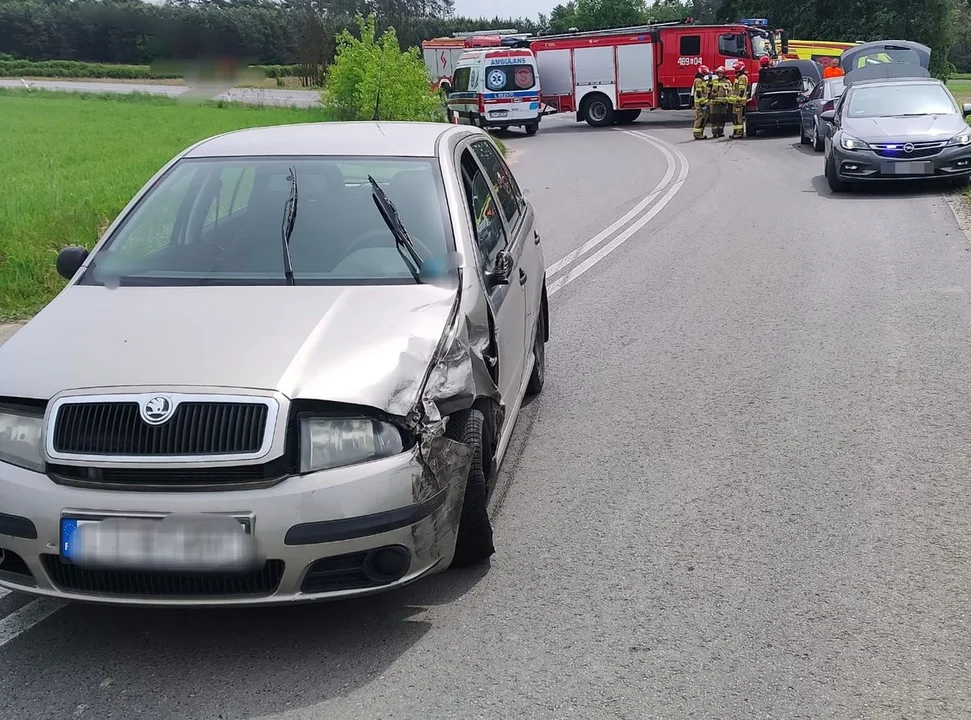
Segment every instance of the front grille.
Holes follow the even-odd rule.
[[[132,401],[118,402],[73,402],[62,405],[57,412],[53,430],[53,447],[57,454],[160,457],[166,456],[246,455],[258,452],[262,448],[269,410],[266,404],[238,402],[182,402],[176,408],[170,420],[160,425],[150,425],[142,419],[138,402]]]
[[[245,573],[178,573],[89,569],[62,562],[58,555],[44,554],[42,558],[43,565],[51,580],[59,589],[72,592],[123,597],[154,598],[206,597],[219,598],[270,596],[277,588],[282,578],[285,564],[282,560],[268,560],[261,569]]]
[[[932,157],[940,153],[946,145],[946,142],[919,142],[913,144],[913,151],[908,153],[903,150],[903,143],[878,143],[870,145],[880,157],[908,160],[909,159],[919,159]]]
[[[159,491],[188,491],[246,489],[272,486],[290,476],[285,460],[281,459],[264,464],[224,467],[187,468],[120,468],[114,467],[100,468],[50,464],[47,469],[49,477],[58,484],[112,490]]]

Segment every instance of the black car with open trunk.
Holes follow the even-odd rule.
[[[793,60],[760,69],[752,98],[750,99],[745,112],[745,134],[750,137],[757,135],[758,131],[771,128],[798,128],[801,124],[801,106],[805,99],[822,77],[822,69],[816,62],[809,60]]]

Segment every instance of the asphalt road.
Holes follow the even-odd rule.
[[[684,116],[657,113],[624,130],[596,130],[552,118],[534,138],[509,135],[516,172],[543,220],[553,294],[547,389],[524,411],[503,474],[495,515],[498,552],[488,569],[446,573],[396,593],[354,602],[259,611],[205,612],[125,610],[67,606],[12,638],[9,618],[36,606],[13,594],[0,600],[0,686],[4,718],[273,718],[503,718],[967,718],[971,713],[969,461],[971,457],[971,253],[941,192],[912,188],[833,197],[825,188],[821,159],[787,136],[693,143]],[[570,255],[634,208],[629,233],[618,227],[580,257]]]
[[[190,92],[190,88],[183,85],[166,85],[146,83],[133,83],[94,81],[25,80],[10,78],[0,78],[0,87],[25,88],[23,87],[71,92],[119,94],[143,93],[173,97],[180,97]],[[320,97],[319,92],[284,89],[231,88],[225,91],[197,88],[193,92],[206,94],[206,99],[234,101],[257,105],[272,105],[292,107],[311,107],[319,104]]]

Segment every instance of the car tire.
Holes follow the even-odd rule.
[[[539,123],[531,123],[524,126],[524,129],[527,136],[532,136],[536,135],[539,129]]]
[[[836,193],[844,193],[848,188],[848,184],[838,178],[835,163],[834,156],[831,154],[825,162],[825,175],[831,192]]]
[[[612,125],[614,120],[614,109],[609,99],[604,94],[596,93],[588,100],[584,106],[583,111],[584,120],[592,127],[602,127]]]
[[[546,357],[545,353],[546,339],[546,319],[542,309],[537,323],[535,337],[532,350],[535,360],[526,390],[527,396],[534,396],[539,395],[544,386],[546,373],[545,364]]]
[[[822,152],[825,148],[824,141],[820,139],[819,134],[819,129],[818,124],[814,119],[814,125],[812,142],[814,151],[817,152]]]
[[[800,143],[803,145],[807,145],[811,143],[811,139],[806,135],[804,124],[800,121]]]
[[[470,446],[473,452],[459,524],[454,554],[450,567],[461,568],[484,562],[495,553],[493,530],[488,513],[488,480],[492,454],[490,434],[482,412],[474,408],[457,412],[449,416],[445,434],[448,438]]]
[[[758,128],[754,126],[749,123],[745,123],[745,135],[748,137],[756,137],[758,132]]]

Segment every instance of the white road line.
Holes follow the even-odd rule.
[[[681,190],[688,176],[689,164],[687,157],[677,148],[647,134],[636,131],[623,131],[630,135],[655,146],[663,152],[665,147],[674,153],[680,161],[681,168],[678,179],[656,205],[629,228],[578,266],[574,267],[568,274],[556,280],[548,286],[548,295],[552,295],[583,274],[628,240],[639,230],[649,223],[674,197]]]
[[[12,592],[4,588],[0,588],[0,599]]]
[[[665,148],[658,145],[667,162],[667,169],[662,179],[649,194],[627,213],[581,246],[568,254],[547,268],[548,278],[564,268],[599,245],[642,212],[658,197],[674,176],[676,165],[674,156]]]
[[[13,613],[0,620],[0,647],[2,647],[45,619],[63,607],[64,602],[45,598],[32,601]]]

